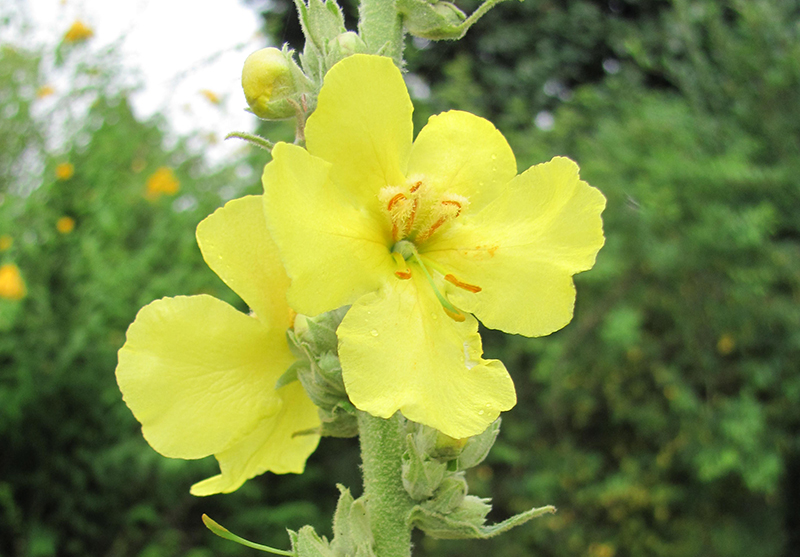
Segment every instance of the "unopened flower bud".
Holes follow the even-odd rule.
[[[461,38],[467,30],[462,25],[466,19],[466,15],[460,9],[450,2],[442,1],[430,2],[426,0],[400,0],[398,4],[398,11],[403,15],[405,28],[411,35],[431,40],[453,40]]]
[[[331,51],[337,53],[337,59],[341,59],[353,54],[366,52],[366,44],[357,33],[350,31],[340,34],[330,41],[329,44]]]
[[[298,93],[293,67],[293,62],[288,58],[289,54],[275,48],[270,47],[259,50],[249,55],[244,64],[242,74],[242,87],[248,104],[254,114],[261,118],[270,119],[285,119],[296,115],[297,111],[296,104],[293,99]]]
[[[456,439],[437,431],[437,435],[435,445],[431,451],[430,456],[442,461],[448,461],[453,460],[459,457],[470,438]]]

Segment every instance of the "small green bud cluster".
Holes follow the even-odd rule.
[[[301,25],[306,41],[303,52],[300,56],[301,63],[306,73],[319,87],[327,70],[344,58],[353,54],[367,52],[366,44],[357,33],[349,31],[345,28],[343,12],[334,0],[296,0]]]
[[[403,484],[410,497],[420,503],[412,509],[411,519],[414,525],[433,537],[444,538],[460,538],[481,537],[474,534],[480,531],[491,508],[488,500],[469,495],[464,471],[478,465],[484,460],[499,434],[500,422],[499,418],[481,434],[467,439],[453,439],[432,428],[407,421],[407,449],[403,456],[402,475]]]
[[[358,428],[354,414],[355,410],[347,397],[342,377],[342,372],[337,353],[337,342],[336,331],[348,308],[344,307],[312,318],[298,315],[293,329],[287,332],[288,344],[299,360],[278,380],[278,387],[295,380],[299,380],[312,401],[318,407],[322,425],[321,435],[336,437],[355,437],[358,433]]]
[[[499,433],[500,423],[500,418],[479,435],[464,439],[453,439],[432,428],[407,421],[407,449],[403,455],[402,474],[403,485],[410,497],[419,503],[410,511],[409,523],[433,537],[447,539],[488,538],[506,531],[542,514],[555,512],[555,508],[550,506],[530,510],[493,525],[485,525],[486,516],[491,510],[490,500],[469,495],[464,471],[480,464],[487,456]]]

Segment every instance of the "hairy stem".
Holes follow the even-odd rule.
[[[403,487],[402,478],[402,457],[405,447],[405,434],[402,420],[399,413],[387,420],[374,417],[364,412],[357,411],[361,449],[364,492],[369,520],[374,538],[376,555],[380,557],[411,557],[411,528],[408,523],[408,518],[414,502]]]

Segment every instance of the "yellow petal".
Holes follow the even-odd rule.
[[[332,67],[325,77],[315,112],[309,119],[305,131],[307,148],[310,153],[332,163],[331,178],[339,186],[365,202],[377,204],[377,192],[386,185],[400,185],[404,183],[404,175],[413,134],[412,114],[413,108],[401,74],[390,58],[357,54],[346,58]]]
[[[215,455],[220,465],[221,474],[192,485],[191,493],[197,496],[203,496],[218,493],[228,493],[237,489],[247,480],[268,471],[278,474],[293,473],[302,473],[307,459],[316,448],[319,440],[319,434],[306,434],[294,436],[295,433],[320,427],[320,422],[316,406],[311,402],[299,382],[294,382],[281,388],[278,392],[282,401],[282,407],[278,414],[264,419],[260,422],[255,430],[235,445],[223,452]]]
[[[211,269],[253,309],[260,320],[283,331],[292,325],[292,317],[286,298],[286,292],[289,286],[289,279],[284,269],[276,246],[269,235],[263,212],[263,201],[261,196],[247,196],[229,202],[202,221],[197,228],[197,240],[204,258]]]
[[[423,175],[431,185],[439,191],[459,194],[469,198],[471,211],[478,210],[495,198],[516,174],[516,161],[512,151],[506,140],[491,122],[466,112],[450,111],[431,117],[414,142],[411,152],[408,167],[409,176]]]
[[[297,146],[280,143],[273,148],[273,161],[265,167],[263,178],[265,190],[264,201],[265,213],[271,234],[279,249],[288,274],[292,280],[288,295],[290,305],[299,313],[314,315],[351,303],[365,293],[379,289],[383,277],[394,272],[388,227],[375,216],[354,206],[346,191],[336,187],[329,180],[330,165]]]
[[[477,332],[477,321],[469,315],[464,322],[456,322],[446,314],[418,267],[412,265],[412,278],[408,280],[393,279],[379,292],[366,295],[351,307],[338,329],[340,358],[346,390],[352,402],[357,408],[379,417],[388,418],[399,410],[409,419],[435,428],[453,438],[463,438],[481,433],[502,411],[510,409],[516,401],[513,383],[502,363],[496,360],[483,360],[480,336]]]
[[[434,261],[460,281],[481,288],[477,294],[448,283],[447,297],[461,309],[473,313],[488,327],[529,336],[541,336],[562,328],[571,320],[575,297],[572,275],[591,268],[604,241],[600,215],[607,201],[600,192],[579,179],[577,165],[569,159],[558,157],[549,162],[534,166],[513,180],[501,196],[478,213],[465,218],[461,227],[453,227],[440,237],[434,237],[426,248],[424,258]]]
[[[280,408],[280,399],[274,388],[276,381],[294,360],[288,348],[283,331],[268,329],[257,320],[237,311],[225,303],[207,295],[188,297],[164,298],[142,308],[128,330],[126,344],[120,349],[116,377],[125,401],[142,426],[144,436],[153,448],[165,456],[192,459],[222,452],[254,429],[261,420],[275,414]]]

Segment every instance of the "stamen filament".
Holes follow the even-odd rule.
[[[433,278],[427,269],[415,248],[411,257],[418,263],[434,293],[448,315],[456,321],[462,322],[467,318],[464,314],[454,306],[441,294],[436,286]]]

